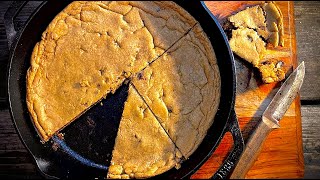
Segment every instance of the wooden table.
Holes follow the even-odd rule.
[[[305,171],[304,178],[320,178],[320,119],[318,118],[320,115],[320,83],[319,79],[320,73],[320,66],[317,60],[320,56],[320,44],[317,32],[319,32],[320,26],[320,2],[295,2],[294,4],[296,37],[297,43],[297,52],[298,62],[305,61],[306,65],[306,77],[301,92],[302,133]],[[22,144],[11,121],[9,112],[7,108],[2,108],[0,111],[0,178],[4,177],[25,178],[41,178],[34,165],[32,159],[25,148]],[[0,22],[0,36],[5,35],[2,17],[10,2],[5,2],[0,4],[0,13],[1,17]],[[31,4],[24,13],[27,14],[28,8],[30,12],[34,4]],[[7,55],[2,53],[0,56],[2,58],[7,58]],[[1,46],[6,46],[5,42],[1,40]]]

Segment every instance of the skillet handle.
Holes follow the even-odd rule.
[[[18,14],[27,3],[29,1],[14,1],[10,6],[6,12],[5,11],[4,18],[4,23],[6,31],[6,33],[8,41],[8,46],[10,49],[13,42],[16,37],[17,33],[17,31],[14,27],[14,20]]]
[[[231,173],[239,159],[239,158],[243,151],[244,147],[244,143],[242,135],[239,126],[236,114],[234,110],[232,110],[230,118],[228,120],[228,124],[229,124],[224,133],[229,132],[227,131],[231,132],[233,138],[234,144],[234,146],[232,150],[225,161],[224,162],[220,167],[216,173],[210,178],[215,179],[225,179],[229,177]]]

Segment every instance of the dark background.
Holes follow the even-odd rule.
[[[301,91],[301,101],[303,148],[304,152],[305,168],[305,178],[320,178],[320,40],[319,36],[320,28],[320,2],[312,1],[294,1],[295,22],[297,42],[297,54],[299,63],[305,60],[306,68],[306,76]],[[7,91],[6,78],[8,57],[9,53],[5,29],[3,21],[3,16],[12,1],[4,1],[0,3],[0,179],[13,178],[41,178],[31,157],[20,140],[12,122],[8,109],[7,98]],[[16,18],[15,25],[18,29],[22,26],[31,13],[41,2],[30,1],[24,8]]]

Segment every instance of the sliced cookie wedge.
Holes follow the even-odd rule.
[[[130,4],[135,8],[139,8],[139,14],[145,26],[151,34],[154,39],[154,45],[164,50],[166,50],[189,31],[197,22],[189,13],[175,3],[173,2],[145,1],[147,2],[139,1],[131,1]]]
[[[247,28],[239,28],[235,30],[232,30],[232,37],[229,41],[230,47],[234,53],[255,66],[256,67],[258,66],[263,58],[266,51],[266,44],[259,36],[257,32],[251,29]]]
[[[190,32],[171,48],[162,56],[139,74],[133,78],[132,82],[140,94],[153,112],[176,145],[186,159],[195,151],[202,141],[212,123],[220,101],[220,76],[214,51],[209,40],[198,24]]]
[[[275,2],[269,2],[247,8],[229,17],[227,22],[225,23],[224,27],[229,36],[230,36],[229,41],[232,51],[243,59],[250,63],[260,71],[262,78],[262,82],[269,83],[280,81],[284,79],[284,70],[283,66],[277,68],[273,68],[279,62],[272,59],[268,59],[266,55],[268,54],[267,43],[272,45],[273,47],[284,46],[284,42],[283,17],[279,7],[277,6]]]
[[[249,28],[254,30],[258,32],[259,36],[263,37],[267,42],[272,44],[275,47],[280,46],[284,46],[284,41],[283,37],[284,33],[283,28],[283,16],[280,9],[273,0],[272,2],[263,3],[262,5],[258,5],[251,7],[249,7],[229,17],[228,16],[228,21],[232,23],[235,28]]]
[[[267,25],[265,21],[265,15],[263,9],[258,5],[255,6],[251,7],[239,12],[236,14],[229,17],[228,16],[228,21],[232,23],[235,28],[249,28],[258,31],[259,35],[263,36],[266,40],[268,36],[268,34],[266,31]]]
[[[162,173],[170,169],[175,166],[179,166],[182,156],[180,151],[176,147],[147,106],[132,86],[130,85],[128,93],[128,98],[125,104],[117,135],[114,149],[112,153],[112,159],[107,178],[114,178],[118,179],[123,178],[145,178],[154,176]]]
[[[270,43],[275,47],[280,46],[284,46],[284,37],[283,20],[283,16],[281,11],[279,7],[277,6],[275,2],[267,2],[269,3],[264,3],[262,6],[264,10],[266,15],[266,19],[267,29],[269,32],[269,36],[266,40]]]

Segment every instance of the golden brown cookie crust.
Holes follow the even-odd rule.
[[[196,22],[187,12],[170,2],[140,2],[143,7],[140,10],[136,2],[81,2],[71,2],[61,13],[55,17],[43,34],[40,42],[36,44],[31,59],[31,66],[28,70],[27,77],[27,103],[30,114],[41,138],[46,141],[56,132],[72,121],[87,109],[109,93],[115,91],[127,77],[141,70],[160,55],[167,48],[171,46],[175,39],[184,35]],[[165,24],[159,31],[168,34],[172,31],[175,38],[163,36],[157,40],[159,47],[154,41],[158,27],[156,23],[151,23],[153,19],[164,20]],[[171,19],[183,23],[184,27],[170,23]],[[160,14],[158,18],[153,15],[156,10]],[[147,17],[141,14],[152,14]]]
[[[272,2],[268,2],[248,8],[233,15],[228,18],[229,22],[224,25],[228,26],[231,22],[236,29],[232,31],[232,36],[229,41],[232,51],[243,59],[251,63],[254,67],[258,68],[260,72],[264,83],[271,83],[283,80],[285,77],[284,69],[282,65],[279,68],[280,61],[272,59],[270,59],[267,57],[270,52],[267,48],[266,43],[263,41],[265,40],[274,47],[280,46],[284,46],[284,40],[283,17],[280,9],[273,0]],[[268,46],[269,49],[272,46]]]
[[[180,151],[175,146],[164,130],[134,88],[130,85],[128,93],[128,98],[125,104],[118,132],[114,149],[112,153],[112,159],[108,174],[108,178],[145,178],[154,176],[164,172],[179,164],[181,157],[182,157]]]
[[[264,29],[266,28],[265,17],[262,8],[258,5],[255,6],[246,8],[245,10],[241,11],[236,14],[229,17],[228,18],[229,21],[237,28],[243,28],[260,29]]]
[[[42,140],[47,141],[52,135],[71,122],[109,93],[113,93],[127,78],[134,76],[143,69],[143,73],[148,73],[147,69],[151,69],[156,73],[166,73],[166,80],[173,84],[177,83],[180,87],[169,85],[163,88],[167,94],[165,102],[172,105],[172,109],[168,110],[165,106],[153,105],[161,111],[165,110],[171,114],[167,119],[161,117],[160,121],[167,121],[168,125],[160,124],[150,111],[158,112],[158,109],[149,108],[130,86],[128,99],[125,105],[113,154],[112,164],[109,170],[108,178],[145,178],[160,174],[179,164],[182,156],[189,157],[202,141],[212,123],[219,104],[220,96],[220,78],[215,55],[210,42],[204,32],[191,15],[174,3],[170,2],[84,2],[73,2],[56,16],[43,34],[40,42],[36,44],[31,57],[31,65],[27,73],[27,103],[30,114]],[[155,89],[154,93],[161,93],[161,88]],[[182,67],[186,69],[180,69],[182,74],[176,70]],[[137,87],[145,86],[137,83]],[[168,75],[175,75],[171,79]],[[162,80],[156,75],[157,80]],[[148,67],[152,61],[152,67]],[[174,139],[175,145],[170,138]],[[132,124],[133,118],[136,122]],[[164,53],[170,47],[169,51]]]
[[[270,34],[268,40],[274,47],[280,46],[284,46],[284,37],[283,21],[283,17],[282,13],[280,9],[276,4],[275,2],[271,1],[272,2],[264,3],[262,6],[265,12],[266,16],[266,20],[267,28]]]
[[[275,2],[271,1],[272,2],[266,2],[261,5],[257,5],[252,7],[247,7],[246,9],[239,12],[232,16],[228,17],[228,21],[232,23],[235,28],[247,28],[252,29],[257,31],[259,35],[265,39],[275,47],[280,46],[284,46],[284,41],[283,34],[284,36],[283,23],[283,17],[282,13],[280,9]]]
[[[230,46],[233,52],[245,60],[257,67],[264,55],[266,51],[265,43],[259,36],[257,32],[251,29],[245,28],[239,28],[235,30],[232,30],[232,37],[229,41]]]
[[[284,79],[285,77],[285,70],[283,64],[285,64],[281,61],[274,59],[268,59],[268,60],[260,64],[259,64],[258,68],[261,74],[263,82],[266,83],[271,83],[280,81]]]
[[[171,48],[162,56],[148,67],[139,75],[134,78],[132,82],[159,120],[171,138],[175,143],[185,158],[188,158],[197,148],[202,141],[212,123],[219,104],[220,96],[220,78],[215,55],[209,40],[198,24],[190,32]]]

